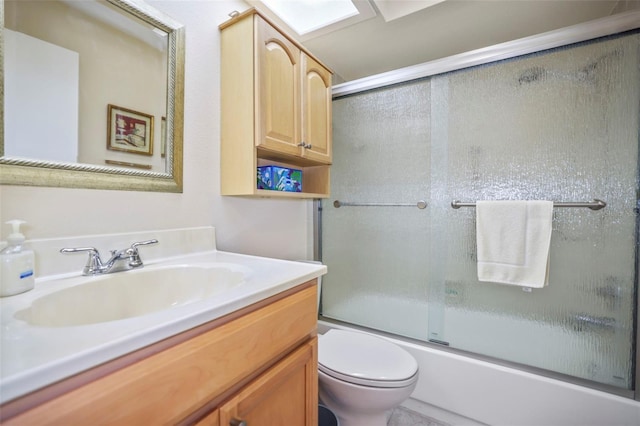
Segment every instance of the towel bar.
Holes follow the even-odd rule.
[[[343,202],[336,199],[333,204],[335,208],[339,208],[345,206],[349,206],[380,207],[378,206],[387,207],[416,207],[420,209],[425,209],[427,205],[426,201],[421,200],[416,203],[369,203],[347,202]]]
[[[606,207],[607,203],[599,199],[595,199],[590,202],[554,202],[553,205],[555,207],[564,207],[581,208],[585,207],[595,211],[602,209]],[[461,202],[456,200],[451,202],[451,207],[455,209],[459,209],[461,207],[475,207],[477,203],[473,202]]]

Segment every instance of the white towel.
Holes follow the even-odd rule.
[[[552,225],[553,201],[477,201],[476,208],[477,267],[479,281],[487,281],[524,287],[541,288],[548,284],[549,255]]]

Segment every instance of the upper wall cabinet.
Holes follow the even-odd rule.
[[[220,25],[222,58],[221,73],[221,183],[223,195],[250,195],[304,198],[325,198],[329,196],[329,169],[331,161],[331,72],[309,53],[279,30],[253,8]],[[302,193],[257,189],[256,167],[264,165],[276,165],[302,170]]]

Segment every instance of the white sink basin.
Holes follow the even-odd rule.
[[[29,307],[15,313],[15,318],[36,326],[47,327],[61,327],[85,325],[136,317],[200,301],[220,294],[241,284],[245,278],[245,272],[234,267],[214,264],[203,264],[199,265],[174,265],[123,272],[93,277],[88,277],[79,284],[72,287],[60,290],[34,300]]]

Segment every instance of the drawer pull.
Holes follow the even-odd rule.
[[[230,422],[230,426],[247,426],[247,424],[245,421],[241,420],[240,420],[233,418]]]

